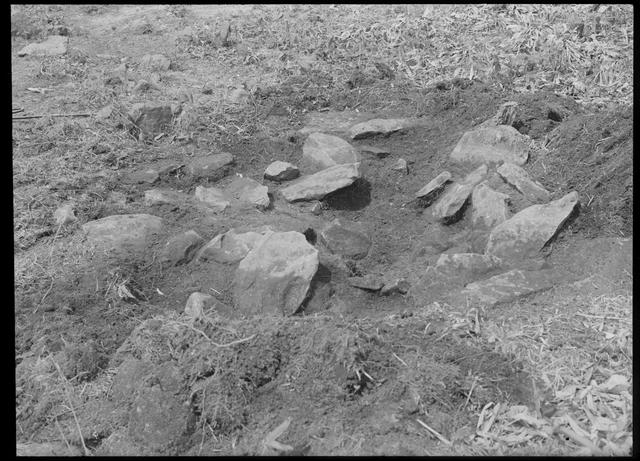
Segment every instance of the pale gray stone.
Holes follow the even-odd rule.
[[[312,175],[304,176],[294,183],[284,188],[280,191],[283,196],[288,202],[292,202],[302,200],[317,200],[321,199],[328,194],[353,184],[361,175],[359,163],[338,165],[322,170]]]
[[[454,148],[450,156],[452,160],[460,162],[481,163],[498,163],[506,161],[519,165],[526,163],[530,152],[530,139],[510,126],[500,125],[474,129],[465,133]]]
[[[471,198],[472,206],[472,223],[474,227],[481,227],[489,229],[507,220],[510,214],[508,207],[509,196],[491,189],[485,181],[476,186],[473,190]]]
[[[506,162],[497,169],[498,174],[506,181],[513,186],[530,201],[536,203],[547,203],[550,198],[550,193],[540,184],[532,180],[526,171],[522,168],[509,162]]]
[[[346,141],[338,137],[321,133],[312,133],[307,138],[303,146],[302,161],[309,171],[313,172],[328,168],[332,166],[343,164],[352,164],[360,161],[360,157],[356,149]]]

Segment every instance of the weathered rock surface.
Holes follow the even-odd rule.
[[[244,177],[237,177],[224,189],[224,194],[232,200],[232,207],[234,204],[239,207],[246,205],[264,210],[270,205],[270,200],[268,194],[268,187],[261,184],[253,179]]]
[[[387,135],[401,130],[406,128],[410,125],[406,119],[374,119],[364,122],[358,123],[350,128],[349,133],[350,137],[355,140],[378,135]]]
[[[219,235],[215,237],[201,249],[197,256],[197,261],[205,261],[212,260],[221,263],[225,263],[232,264],[241,261],[262,239],[268,230],[267,228],[261,232],[255,232],[237,233],[233,228],[227,232]]]
[[[484,179],[488,170],[486,165],[482,165],[467,175],[462,182],[451,186],[448,191],[444,193],[434,207],[433,212],[433,216],[445,222],[450,222],[456,219],[465,205],[475,186]]]
[[[300,170],[294,165],[290,163],[281,161],[274,161],[267,167],[264,174],[264,178],[274,181],[286,181],[291,180],[297,178],[300,174]]]
[[[392,170],[403,172],[404,174],[408,174],[409,173],[407,161],[402,158],[400,158],[396,160],[396,161],[391,167]]]
[[[190,198],[188,195],[177,191],[165,189],[150,189],[145,192],[144,201],[146,206],[161,206],[166,205],[177,209],[179,206],[188,202]]]
[[[323,244],[333,253],[353,259],[360,259],[366,257],[371,247],[371,240],[365,234],[345,226],[339,220],[335,220],[320,232],[320,238]]]
[[[356,123],[364,121],[372,115],[352,110],[336,111],[330,110],[325,112],[310,112],[304,116],[305,126],[297,132],[301,135],[307,135],[316,132],[323,132],[327,133],[332,132],[347,134],[350,127]]]
[[[442,275],[457,277],[467,277],[475,275],[480,275],[496,269],[500,267],[502,261],[496,257],[482,254],[472,253],[456,253],[452,254],[441,254],[434,266],[435,271]]]
[[[252,249],[240,263],[235,273],[233,290],[236,309],[248,315],[290,315],[296,312],[306,297],[312,280],[318,268],[318,250],[308,243],[303,233],[293,232],[268,232],[259,245]]]
[[[506,162],[497,169],[498,174],[506,181],[513,186],[529,200],[535,203],[547,203],[550,198],[550,193],[540,184],[532,180],[526,171],[520,167],[508,162]]]
[[[216,301],[214,297],[208,294],[199,292],[194,292],[188,298],[185,306],[184,313],[193,319],[198,319],[204,317],[204,311],[208,308],[215,305]]]
[[[195,178],[207,178],[211,180],[216,180],[220,179],[228,174],[232,165],[234,164],[235,160],[232,154],[228,153],[220,153],[198,158],[189,163],[186,168],[187,172]]]
[[[356,149],[347,142],[338,137],[321,133],[311,133],[304,143],[302,156],[303,162],[309,171],[313,172],[325,169],[336,165],[356,163],[360,161],[360,157]]]
[[[127,176],[127,182],[136,184],[140,184],[145,183],[152,184],[156,182],[160,179],[160,174],[156,168],[148,167],[143,169],[133,172]]]
[[[496,191],[489,187],[485,181],[476,186],[473,190],[471,198],[472,208],[472,223],[474,227],[480,227],[489,229],[507,220],[510,215],[508,207],[509,196]]]
[[[523,259],[531,256],[535,256],[556,233],[571,214],[579,201],[577,192],[574,191],[557,200],[541,205],[533,205],[521,211],[506,221],[496,226],[490,234],[485,253],[507,260]]]
[[[280,191],[286,201],[292,202],[302,200],[318,200],[330,193],[351,185],[361,176],[360,167],[360,163],[338,165],[322,170],[314,174],[303,177],[294,183],[284,188]]]
[[[128,114],[129,118],[144,135],[149,135],[157,134],[165,130],[172,125],[173,113],[171,105],[148,103],[138,103],[133,105]]]
[[[191,261],[195,255],[197,251],[205,242],[203,238],[198,233],[193,230],[189,230],[171,238],[166,244],[160,255],[160,263],[167,266],[176,266],[181,264],[185,264]]]
[[[510,301],[529,294],[546,289],[551,288],[557,278],[556,271],[549,269],[535,271],[513,270],[495,276],[488,279],[468,284],[457,296],[461,300],[467,300],[472,304],[481,305],[489,307],[501,302]]]
[[[83,452],[81,448],[71,445],[67,446],[64,442],[55,442],[33,443],[35,442],[21,443],[16,442],[16,455],[19,457],[30,456],[28,457],[51,456],[83,456]]]
[[[518,104],[517,102],[510,101],[501,105],[496,114],[492,117],[479,125],[479,127],[491,127],[501,125],[507,125],[511,126],[515,120],[516,108]]]
[[[166,71],[170,69],[171,61],[167,57],[161,54],[146,54],[141,58],[140,63],[140,68],[151,71]]]
[[[58,226],[62,226],[77,221],[77,218],[74,211],[73,204],[69,203],[61,206],[55,210],[54,215],[54,220]]]
[[[193,429],[195,420],[192,416],[188,407],[172,392],[162,389],[160,385],[149,388],[144,388],[137,397],[130,414],[128,428],[129,434],[134,441],[152,449],[161,450],[180,445]]]
[[[379,291],[383,287],[383,283],[381,279],[372,274],[368,274],[361,277],[352,277],[348,278],[348,282],[351,286],[362,289],[370,291]]]
[[[530,150],[528,137],[519,133],[514,127],[504,125],[489,127],[477,128],[464,134],[451,153],[450,157],[453,161],[476,163],[496,163],[505,161],[520,165],[527,163]]]
[[[208,188],[201,186],[197,186],[195,190],[195,198],[217,213],[224,211],[231,203],[229,199],[222,190],[214,187]]]
[[[40,56],[47,56],[62,55],[67,52],[68,38],[67,36],[57,35],[48,36],[45,41],[38,43],[32,43],[25,46],[18,52],[18,56],[22,57],[27,55]]]
[[[417,192],[414,197],[422,199],[426,201],[431,200],[441,192],[444,188],[447,183],[451,181],[451,175],[448,171],[444,171],[441,173],[428,183]]]
[[[89,244],[108,250],[113,250],[118,254],[122,254],[126,255],[130,253],[139,254],[145,251],[152,242],[152,237],[161,231],[163,226],[162,219],[158,217],[146,214],[130,214],[126,215],[114,215],[97,220],[88,222],[81,227],[86,233]]]

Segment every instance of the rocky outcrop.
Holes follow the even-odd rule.
[[[531,256],[535,256],[558,231],[579,203],[577,192],[572,192],[559,199],[543,205],[533,205],[521,211],[494,228],[490,234],[485,253],[510,261],[524,259]]]
[[[450,223],[458,218],[474,188],[477,184],[483,180],[486,175],[488,170],[486,165],[482,165],[471,173],[460,183],[452,185],[447,192],[444,193],[434,207],[433,212],[434,217],[441,220],[446,223]]]
[[[318,250],[308,243],[304,235],[298,232],[267,232],[260,244],[253,248],[240,263],[235,273],[233,293],[236,309],[246,315],[291,315],[297,311],[306,297],[312,280],[318,268]]]

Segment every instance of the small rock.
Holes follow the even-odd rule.
[[[230,206],[230,200],[222,190],[214,187],[208,188],[201,186],[197,186],[195,190],[195,198],[217,213],[220,213]]]
[[[428,201],[433,200],[444,188],[447,183],[451,181],[451,174],[447,171],[443,171],[415,194],[416,198],[419,198],[423,200]]]
[[[318,216],[322,214],[322,204],[321,202],[317,202],[312,206],[311,210],[312,214]]]
[[[237,88],[230,92],[229,97],[229,101],[235,104],[243,104],[247,102],[250,98],[250,93],[242,88]]]
[[[204,243],[204,240],[196,231],[190,230],[177,235],[170,239],[166,244],[160,255],[160,261],[163,265],[170,266],[175,266],[188,263],[195,255],[197,251]]]
[[[128,115],[129,118],[141,132],[144,135],[151,136],[164,131],[171,126],[173,117],[172,109],[170,105],[147,103],[139,103],[133,105]]]
[[[240,263],[235,273],[234,282],[234,297],[236,308],[245,314],[290,315],[296,312],[306,297],[312,280],[318,268],[318,250],[308,243],[303,233],[293,232],[267,232],[259,245],[253,248]]]
[[[199,319],[204,317],[204,312],[208,307],[212,307],[215,303],[215,298],[209,294],[198,292],[193,292],[189,297],[187,301],[185,306],[184,313],[193,319]]]
[[[300,170],[294,165],[290,163],[281,161],[274,161],[267,167],[264,173],[264,178],[275,181],[284,181],[291,180],[297,178],[300,174]]]
[[[161,54],[146,54],[141,58],[140,63],[140,68],[150,71],[165,71],[169,70],[171,65],[171,61],[165,56]]]
[[[351,185],[361,176],[360,167],[360,163],[336,165],[320,171],[314,174],[303,177],[294,183],[284,188],[280,191],[284,198],[289,202],[293,202],[301,200],[318,200],[335,191]]]
[[[357,147],[361,153],[366,154],[373,155],[380,159],[386,158],[391,153],[389,149],[384,148],[380,148],[366,145],[361,145]]]
[[[218,180],[227,175],[230,171],[230,167],[234,164],[235,160],[232,154],[228,153],[220,153],[194,159],[191,163],[187,165],[186,169],[188,173],[197,179],[203,178],[207,178],[211,180]]]
[[[405,174],[409,174],[408,167],[406,160],[402,158],[399,158],[391,167],[392,170],[404,172]]]
[[[481,227],[489,229],[505,221],[509,218],[509,211],[508,206],[509,196],[491,189],[484,180],[474,188],[471,196],[472,206],[472,222],[474,227]]]
[[[72,204],[66,204],[55,210],[54,214],[54,218],[57,225],[61,226],[77,221],[74,210]]]
[[[410,284],[405,279],[401,278],[392,282],[384,284],[380,291],[380,295],[386,296],[391,295],[395,293],[406,294],[410,288]]]
[[[540,184],[532,180],[524,169],[511,163],[506,162],[497,169],[498,174],[506,181],[514,187],[530,201],[536,203],[547,203],[550,198],[550,193]]]
[[[371,247],[371,240],[364,234],[353,229],[348,228],[341,224],[339,220],[335,220],[320,232],[320,238],[323,244],[333,253],[341,255],[349,258],[360,259],[366,257]]]
[[[355,140],[378,135],[388,135],[406,128],[410,125],[406,119],[374,119],[365,122],[359,123],[351,127],[349,131],[350,137]]]
[[[557,200],[544,204],[533,205],[521,211],[494,228],[489,237],[485,254],[493,255],[509,261],[523,259],[530,256],[535,256],[558,231],[569,217],[579,203],[578,194],[574,191]]]
[[[60,35],[53,35],[48,37],[45,41],[38,43],[32,43],[27,45],[18,52],[18,56],[23,57],[28,55],[37,56],[47,56],[62,55],[67,53],[68,37]]]
[[[313,133],[308,136],[303,146],[303,152],[302,156],[303,162],[309,170],[313,172],[325,169],[336,165],[357,163],[361,160],[356,149],[347,142],[338,137],[320,133]]]
[[[249,205],[257,208],[263,210],[269,207],[270,201],[268,194],[268,187],[261,184],[251,178],[239,177],[231,182],[225,189],[225,195],[239,202],[239,205]]]
[[[445,222],[449,223],[456,219],[459,215],[476,185],[483,180],[486,175],[488,170],[486,165],[482,165],[468,175],[461,183],[453,185],[440,199],[433,209],[433,216]]]
[[[464,134],[449,156],[453,161],[476,163],[498,163],[504,161],[510,162],[518,165],[522,165],[527,162],[530,150],[528,137],[519,133],[514,127],[503,125],[491,127],[477,128]]]
[[[379,291],[383,287],[383,283],[376,275],[368,274],[362,277],[349,277],[348,280],[349,284],[354,287],[370,291]]]
[[[127,176],[126,181],[131,183],[138,184],[145,183],[152,184],[156,182],[160,179],[160,173],[154,168],[146,168],[141,170],[133,172]]]

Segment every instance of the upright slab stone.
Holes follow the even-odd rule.
[[[320,232],[320,239],[332,253],[355,259],[360,259],[366,257],[371,247],[371,240],[364,234],[354,229],[344,226],[339,220],[335,220]]]
[[[284,188],[280,191],[283,196],[288,202],[318,200],[323,198],[328,194],[353,184],[361,175],[359,163],[338,165],[322,170],[314,174],[302,177],[294,183]]]
[[[518,132],[515,128],[505,125],[477,128],[466,133],[461,138],[451,153],[450,157],[453,161],[475,163],[497,163],[505,161],[520,165],[525,164],[528,160],[530,149],[529,145],[530,139]]]
[[[511,301],[523,296],[531,294],[552,287],[557,279],[556,270],[546,269],[533,271],[513,270],[495,276],[488,279],[468,284],[458,295],[453,297],[460,302],[469,302],[470,305],[479,305],[491,307],[501,302]]]
[[[313,277],[318,269],[318,250],[308,243],[303,233],[293,232],[268,232],[259,245],[252,249],[240,263],[235,273],[233,290],[236,309],[247,315],[290,315],[296,312],[306,297]]]
[[[212,180],[216,180],[220,179],[228,174],[235,160],[232,154],[228,153],[219,153],[193,159],[190,164],[187,165],[186,169],[188,173],[197,179],[202,178],[206,178]]]
[[[441,220],[446,223],[454,221],[459,215],[476,185],[483,180],[486,175],[488,170],[486,165],[482,165],[468,175],[461,183],[452,185],[449,189],[439,200],[434,207],[433,212],[434,217]]]
[[[422,199],[426,201],[431,200],[441,192],[444,188],[447,183],[451,181],[451,175],[448,171],[444,171],[441,173],[428,183],[415,194],[416,198]]]
[[[506,221],[496,226],[490,234],[485,253],[510,261],[535,256],[556,233],[571,214],[579,201],[577,192],[574,191],[557,200],[541,205],[533,205],[521,211]]]
[[[508,206],[509,196],[491,189],[485,181],[476,186],[473,190],[471,198],[472,206],[472,223],[474,227],[481,227],[486,229],[490,229],[499,224],[505,221],[509,218],[509,211]]]
[[[405,119],[374,119],[364,122],[358,123],[351,127],[349,131],[349,135],[353,140],[362,139],[377,135],[388,135],[406,128],[411,124]]]
[[[520,167],[508,162],[506,162],[497,169],[498,174],[506,181],[514,187],[530,201],[536,203],[547,203],[550,198],[550,193],[541,185],[531,179],[526,171]]]
[[[163,226],[162,219],[153,215],[143,214],[128,214],[126,215],[115,215],[88,222],[82,226],[89,244],[106,251],[111,251],[120,256],[125,256],[129,254],[138,256],[148,249],[153,242],[153,237],[159,233]]]
[[[313,133],[308,136],[303,146],[303,155],[302,153],[303,165],[310,171],[315,172],[335,165],[356,163],[360,161],[360,157],[358,151],[349,143],[338,137],[321,133]]]

